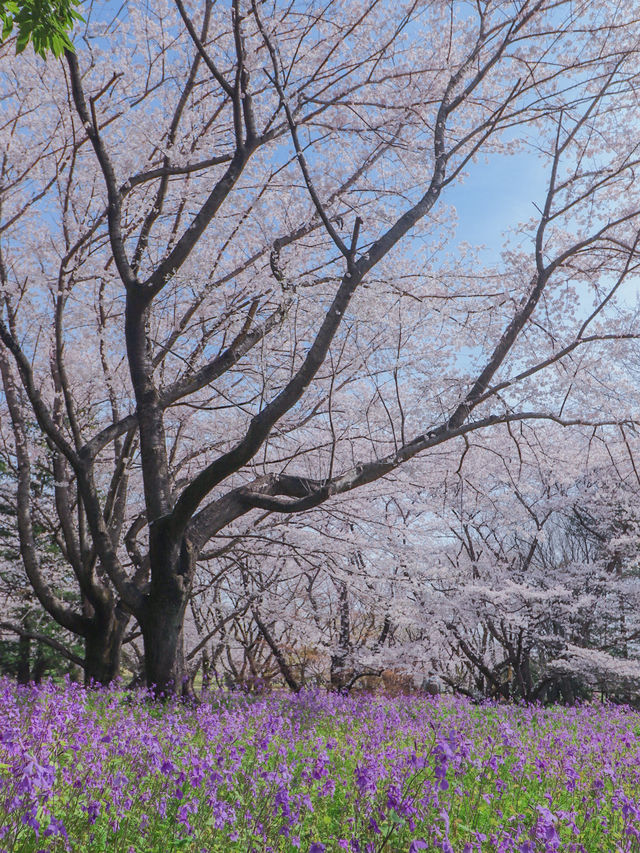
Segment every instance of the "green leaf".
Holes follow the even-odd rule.
[[[2,25],[1,40],[5,40],[13,31],[15,26],[17,30],[16,53],[21,53],[30,42],[35,52],[46,59],[47,53],[51,52],[56,57],[61,56],[65,49],[74,50],[69,34],[75,21],[85,21],[78,8],[79,0],[12,0],[0,0],[0,21]]]
[[[18,36],[16,43],[16,54],[19,54],[24,51],[30,40],[30,34],[21,31]]]

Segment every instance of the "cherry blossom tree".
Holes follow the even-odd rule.
[[[385,646],[394,639],[395,625],[391,619],[387,591],[394,585],[388,567],[398,557],[373,538],[383,525],[371,525],[363,518],[354,521],[338,509],[330,515],[317,512],[313,523],[306,517],[285,525],[265,519],[249,538],[241,540],[225,555],[226,569],[222,572],[217,559],[215,580],[211,583],[206,576],[194,586],[192,603],[198,611],[198,637],[186,658],[209,668],[214,659],[243,684],[267,683],[275,677],[296,691],[306,685],[319,683],[346,691],[366,677],[380,676],[388,657]],[[367,528],[372,535],[365,554],[361,550]]]
[[[339,6],[207,2],[197,11],[175,4],[128,4],[127,18],[106,21],[95,3],[61,64],[3,52],[0,193],[0,365],[20,477],[17,496],[21,553],[27,574],[42,605],[64,626],[86,638],[89,676],[106,681],[115,673],[125,628],[133,616],[142,630],[146,681],[160,692],[179,689],[185,678],[184,624],[199,560],[222,539],[244,536],[261,513],[300,514],[359,489],[368,494],[421,454],[435,472],[437,455],[478,431],[549,419],[563,425],[628,421],[634,416],[586,392],[584,363],[634,338],[623,290],[636,271],[639,211],[634,127],[638,24],[632,4],[521,1],[468,4],[370,1]],[[534,149],[547,169],[547,185],[538,214],[494,266],[481,269],[473,250],[452,252],[454,213],[447,199],[484,155]],[[59,601],[33,542],[29,466],[39,453],[51,460],[57,536],[83,601],[81,611]]]
[[[0,613],[0,633],[3,637],[3,657],[0,667],[4,668],[5,658],[15,658],[15,673],[20,681],[26,682],[32,677],[38,679],[52,663],[59,669],[70,668],[72,672],[83,661],[78,656],[72,637],[58,625],[41,606],[20,564],[20,544],[17,529],[17,509],[15,499],[15,487],[20,475],[10,454],[0,453]],[[69,581],[70,568],[61,555],[56,543],[54,534],[48,526],[48,513],[41,511],[42,495],[46,490],[47,472],[40,471],[31,484],[31,492],[36,510],[34,542],[44,561],[53,584],[65,595],[73,595],[73,586]],[[35,645],[35,660],[31,660]]]
[[[595,685],[612,695],[633,683],[637,693],[640,675],[637,658],[639,576],[637,562],[639,484],[632,448],[637,442],[623,431],[623,440],[608,431],[585,436],[581,450],[574,434],[571,443],[547,430],[546,440],[556,448],[537,458],[529,442],[519,441],[516,454],[476,445],[468,453],[477,456],[461,469],[455,495],[443,510],[443,519],[449,517],[450,542],[440,553],[441,573],[434,590],[444,595],[450,609],[442,608],[443,632],[449,631],[452,649],[457,653],[442,671],[445,682],[471,693],[532,701],[562,699],[570,702]]]

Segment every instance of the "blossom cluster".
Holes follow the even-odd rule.
[[[435,850],[444,853],[546,853],[638,850],[640,839],[640,718],[629,708],[588,704],[572,709],[471,704],[461,699],[360,694],[349,696],[313,692],[262,695],[216,694],[193,706],[171,701],[159,706],[145,692],[87,691],[73,684],[20,687],[0,679],[0,850],[5,853],[38,853],[64,851],[151,853],[162,851],[305,851],[319,853]]]

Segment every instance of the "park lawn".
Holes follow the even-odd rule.
[[[142,853],[254,851],[366,852],[426,850],[461,853],[568,851],[587,853],[640,850],[640,716],[629,708],[596,704],[572,708],[474,704],[459,699],[359,694],[346,697],[322,692],[211,695],[199,705],[153,702],[147,694],[119,689],[86,691],[75,684],[20,687],[0,679],[0,849],[9,853],[64,851]]]

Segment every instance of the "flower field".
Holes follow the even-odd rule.
[[[152,703],[145,694],[119,690],[87,691],[75,685],[24,687],[0,680],[0,849],[9,853],[68,850],[149,853],[177,851],[361,851],[516,851],[520,853],[539,851],[640,851],[640,717],[629,709],[607,706],[584,706],[572,709],[484,705],[476,707],[460,700],[360,695],[347,697],[311,692],[295,695],[274,693],[259,698],[217,694],[198,706]]]

